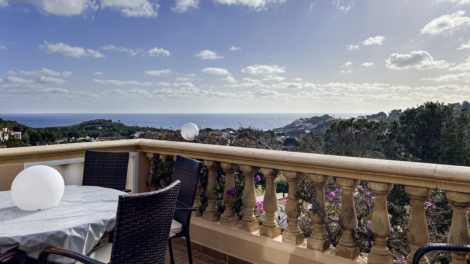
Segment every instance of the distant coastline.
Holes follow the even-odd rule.
[[[165,114],[161,113],[157,114],[148,113],[140,114],[116,113],[102,113],[92,114],[88,113],[66,114],[29,114],[21,113],[19,114],[0,114],[0,119],[16,121],[19,123],[34,128],[58,127],[75,125],[85,121],[97,119],[109,119],[115,122],[119,121],[124,124],[130,126],[151,127],[169,129],[180,129],[184,124],[189,122],[194,123],[202,128],[222,129],[229,128],[237,129],[241,126],[246,127],[252,127],[264,130],[268,130],[285,126],[300,118],[309,118],[315,116],[320,116],[326,114],[332,115],[343,118],[356,117],[365,114],[363,113],[267,113],[259,114],[255,113],[249,114],[212,114],[208,113],[190,114],[181,114],[177,113],[171,114]]]

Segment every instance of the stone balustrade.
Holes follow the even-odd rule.
[[[8,165],[26,162],[67,158],[82,157],[86,149],[113,151],[137,151],[139,155],[139,192],[146,191],[146,175],[151,169],[149,159],[156,158],[154,154],[181,155],[202,160],[208,169],[209,173],[206,195],[208,204],[202,216],[198,211],[193,214],[195,235],[204,232],[206,234],[223,233],[228,237],[207,235],[196,236],[192,233],[192,239],[207,243],[209,247],[235,254],[239,254],[241,258],[258,263],[351,263],[358,260],[360,253],[353,234],[358,224],[353,193],[361,180],[366,180],[375,198],[372,215],[371,230],[375,242],[365,261],[369,263],[393,263],[393,258],[387,246],[387,240],[390,234],[390,223],[387,208],[387,197],[395,184],[403,184],[411,204],[408,225],[405,231],[411,250],[405,262],[410,263],[417,249],[430,241],[426,221],[425,202],[429,197],[431,189],[436,188],[447,191],[447,198],[454,209],[448,243],[470,244],[470,234],[468,218],[468,209],[470,205],[470,168],[466,167],[323,155],[187,143],[137,139],[112,142],[75,144],[55,146],[21,148],[0,150],[0,173],[3,165]],[[336,248],[332,248],[325,234],[325,186],[333,176],[342,190],[342,204],[339,216],[339,224],[342,234]],[[306,173],[316,193],[314,199],[319,208],[312,208],[310,217],[314,228],[311,236],[307,240],[299,227],[298,218],[300,214],[299,201],[295,196],[299,177],[305,177]],[[290,185],[285,209],[288,219],[287,228],[282,232],[274,216],[278,207],[275,190],[275,179],[281,172]],[[246,180],[243,196],[244,216],[238,221],[232,206],[235,199],[226,193],[236,185],[234,178],[238,168],[244,173]],[[264,195],[265,220],[261,227],[254,214],[256,199],[254,178],[259,169],[266,179],[266,189]],[[222,215],[218,212],[217,195],[212,191],[217,185],[217,171],[220,167],[226,174],[226,182],[223,198],[226,208]],[[456,252],[452,254],[453,263],[466,263],[467,254]],[[196,194],[194,207],[201,207],[200,197],[203,188],[199,185]],[[254,249],[264,248],[262,256],[254,256]],[[420,263],[428,263],[427,259],[423,258]]]

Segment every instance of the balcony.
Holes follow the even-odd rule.
[[[446,196],[453,208],[452,223],[448,242],[460,244],[470,244],[468,217],[468,208],[470,204],[470,168],[465,167],[334,156],[255,149],[142,139],[5,149],[0,151],[0,191],[9,190],[14,177],[22,170],[30,166],[40,164],[52,166],[60,172],[68,185],[80,185],[85,150],[112,151],[126,151],[131,153],[126,187],[136,193],[146,192],[150,190],[146,184],[155,154],[181,155],[204,161],[209,171],[208,189],[215,187],[218,167],[222,167],[230,178],[237,165],[251,182],[259,167],[267,180],[264,204],[267,218],[261,227],[252,214],[256,204],[255,187],[249,183],[245,185],[243,201],[246,215],[239,222],[233,221],[234,217],[230,212],[220,214],[216,207],[217,196],[211,192],[206,193],[208,205],[203,214],[195,213],[191,222],[191,239],[195,250],[203,263],[296,263],[393,263],[392,258],[386,245],[387,238],[390,234],[390,225],[386,202],[386,198],[394,184],[405,184],[405,191],[411,201],[411,208],[406,235],[412,249],[406,263],[411,263],[412,256],[419,247],[429,241],[424,205],[432,188],[447,190]],[[325,195],[316,195],[315,200],[321,210],[312,210],[313,233],[307,240],[298,227],[299,208],[296,199],[288,199],[286,206],[288,225],[282,234],[273,216],[277,208],[277,199],[274,186],[274,172],[282,171],[289,183],[289,197],[295,197],[296,185],[299,175],[307,173],[317,193],[323,194],[328,177],[334,177],[343,190],[343,198],[339,223],[343,234],[336,248],[329,245],[324,233],[324,225],[320,212],[325,210]],[[375,242],[370,253],[360,255],[352,234],[357,225],[354,197],[354,192],[360,180],[365,180],[376,197],[372,217],[371,228]],[[466,254],[452,253],[453,263],[466,263]],[[198,190],[194,206],[201,207],[199,196],[203,189]],[[184,244],[181,239],[175,243]]]

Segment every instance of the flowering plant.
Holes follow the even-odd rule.
[[[149,178],[147,182],[147,186],[154,187],[160,189],[168,185],[172,182],[172,177],[175,163],[172,156],[168,155],[160,155],[163,157],[160,159],[158,154],[154,155],[152,171],[147,174]]]

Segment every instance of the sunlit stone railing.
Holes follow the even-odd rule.
[[[230,207],[233,198],[227,196],[225,190],[223,199],[228,204],[227,209],[221,216],[217,207],[217,196],[206,193],[209,205],[202,216],[195,211],[192,230],[204,230],[204,236],[199,237],[192,235],[192,239],[208,242],[209,246],[229,254],[237,254],[240,258],[259,263],[348,263],[352,260],[357,260],[359,250],[352,234],[357,224],[356,213],[353,193],[360,180],[366,180],[372,192],[376,197],[372,216],[371,229],[375,242],[366,260],[369,263],[392,263],[393,259],[386,245],[390,230],[390,224],[386,206],[386,198],[395,183],[405,185],[405,192],[412,201],[408,226],[405,230],[412,251],[406,262],[411,264],[411,259],[418,248],[430,241],[426,223],[425,202],[432,188],[447,190],[447,198],[453,208],[452,222],[448,239],[449,243],[470,244],[470,233],[468,219],[468,208],[470,204],[470,168],[466,167],[372,159],[301,153],[177,142],[139,139],[109,142],[73,144],[9,149],[0,150],[0,182],[4,172],[16,164],[83,157],[85,150],[122,151],[138,152],[138,192],[148,191],[149,187],[145,185],[154,154],[181,155],[204,161],[209,171],[209,181],[207,189],[212,190],[215,186],[218,167],[222,168],[226,173],[227,188],[234,188],[234,172],[239,168],[246,175],[246,183],[243,198],[245,213],[240,221],[234,221],[234,214]],[[297,219],[300,212],[295,195],[298,175],[307,173],[316,191],[315,201],[325,213],[325,201],[324,192],[325,186],[331,177],[336,177],[336,181],[343,190],[343,198],[339,223],[342,233],[341,240],[334,250],[336,254],[322,253],[332,251],[324,233],[324,224],[318,211],[312,210],[311,219],[315,229],[303,248],[305,240],[298,226]],[[277,208],[274,179],[281,170],[289,183],[289,196],[286,207],[286,213],[289,219],[288,227],[282,234],[273,216]],[[256,201],[253,178],[258,170],[265,175],[267,181],[264,203],[266,218],[264,225],[260,227],[253,214]],[[452,253],[453,263],[466,263],[467,254]],[[199,198],[203,189],[199,185],[193,206],[202,207]],[[254,254],[261,247],[265,253]],[[206,237],[216,232],[221,235]],[[426,257],[420,263],[427,263]]]

